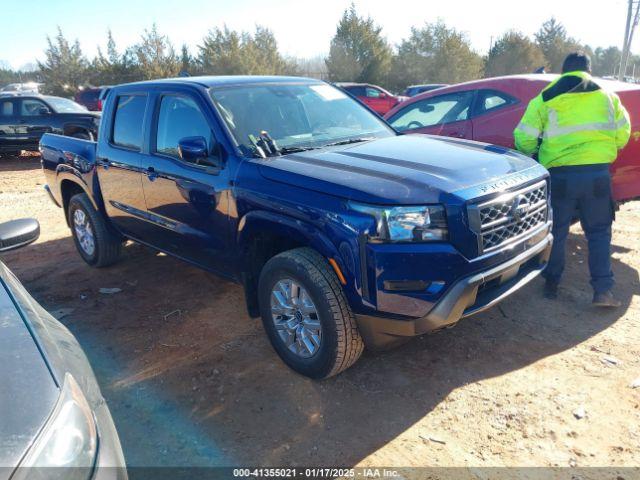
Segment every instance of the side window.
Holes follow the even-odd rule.
[[[114,119],[112,135],[112,141],[115,145],[138,150],[142,149],[143,137],[143,123],[147,99],[147,95],[124,95],[117,98]]]
[[[516,103],[516,100],[512,97],[504,93],[492,90],[481,90],[478,95],[477,111],[477,115],[481,115],[487,112],[507,106]]]
[[[403,131],[466,120],[468,119],[469,111],[473,97],[473,92],[466,91],[442,95],[437,96],[413,103],[396,113],[389,121],[392,126],[399,131]]]
[[[206,140],[209,153],[213,143],[211,129],[207,120],[194,100],[186,96],[168,95],[161,98],[156,135],[156,152],[178,158],[178,142],[185,137],[202,137]],[[200,165],[208,162],[200,160]]]
[[[1,116],[5,117],[14,115],[14,102],[10,100],[3,100],[5,101],[0,101],[0,116]]]
[[[50,111],[46,104],[39,100],[31,99],[24,99],[21,101],[20,116],[37,116],[45,114],[46,111]]]
[[[382,92],[379,90],[374,88],[368,87],[366,89],[366,96],[369,98],[378,98],[380,97]]]
[[[351,95],[356,96],[365,96],[366,94],[365,88],[361,86],[350,86],[352,87],[347,87],[346,89]]]

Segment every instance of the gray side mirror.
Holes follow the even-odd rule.
[[[40,227],[37,220],[30,218],[14,220],[0,224],[0,252],[4,252],[25,246],[34,241],[39,237],[40,231]]]

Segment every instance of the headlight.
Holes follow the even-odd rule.
[[[29,450],[11,480],[41,479],[84,480],[90,478],[94,467],[97,450],[97,433],[92,411],[77,383],[67,372],[60,396],[52,414],[45,426]]]
[[[445,210],[443,206],[439,205],[395,207],[376,207],[352,203],[350,206],[355,210],[372,215],[376,218],[377,232],[372,237],[381,240],[396,242],[422,242],[446,240],[448,235]]]

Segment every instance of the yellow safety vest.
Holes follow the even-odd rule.
[[[616,158],[619,150],[623,148],[629,140],[631,127],[628,113],[615,93],[605,91],[594,82],[588,73],[579,71],[566,73],[546,87],[541,93],[530,102],[521,121],[514,131],[515,144],[517,149],[527,155],[533,155],[537,153],[539,162],[547,168],[564,166],[612,163]],[[564,79],[564,83],[577,84],[565,92],[558,83]],[[580,80],[564,78],[577,76]]]

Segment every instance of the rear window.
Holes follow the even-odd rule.
[[[143,131],[143,123],[147,99],[146,95],[124,95],[118,97],[116,101],[116,108],[113,127],[112,141],[115,145],[138,150],[142,149]]]
[[[478,110],[477,114],[481,114],[501,108],[518,102],[517,100],[505,93],[492,90],[481,90],[478,95]]]

